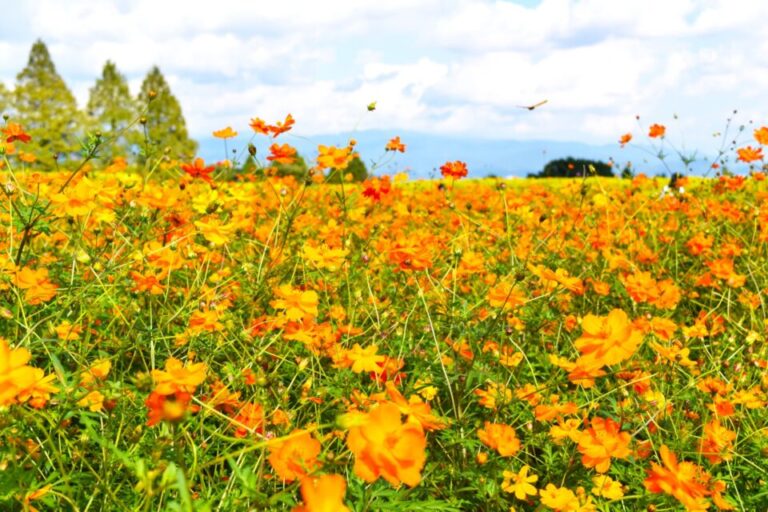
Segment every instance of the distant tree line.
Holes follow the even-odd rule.
[[[66,159],[78,153],[87,134],[99,133],[104,141],[99,151],[98,157],[110,162],[116,156],[133,157],[140,163],[150,154],[161,152],[177,159],[187,160],[193,158],[198,146],[189,136],[180,105],[158,67],[153,67],[146,76],[137,95],[132,96],[125,77],[110,60],[105,63],[101,75],[89,92],[89,98],[84,111],[79,109],[74,96],[58,73],[45,44],[39,40],[33,44],[26,67],[17,76],[14,90],[9,90],[0,82],[0,110],[7,121],[21,124],[32,139],[23,150],[33,153],[43,167],[54,165],[55,159]]]
[[[574,177],[592,176],[614,177],[613,166],[602,161],[568,157],[549,161],[540,173],[531,173],[526,176],[530,178]]]
[[[6,121],[20,124],[33,139],[22,149],[36,156],[40,168],[54,168],[57,162],[75,156],[80,152],[82,142],[90,135],[100,134],[102,140],[97,157],[104,162],[110,162],[116,157],[125,157],[139,164],[144,163],[150,155],[162,154],[176,160],[189,161],[194,157],[199,144],[190,138],[180,104],[157,65],[146,76],[137,95],[131,94],[126,78],[112,61],[105,62],[101,75],[90,89],[86,110],[79,110],[73,94],[57,71],[46,45],[40,39],[33,44],[26,67],[17,75],[14,90],[9,90],[0,81],[0,111]],[[350,178],[354,181],[364,181],[368,175],[365,164],[357,156],[345,170],[332,172],[326,181],[335,182]],[[292,175],[300,178],[307,176],[308,166],[302,156],[298,155],[293,164],[275,164],[271,171],[280,176]],[[264,172],[253,156],[249,156],[235,172]]]

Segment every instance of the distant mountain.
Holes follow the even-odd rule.
[[[651,175],[682,171],[683,166],[679,159],[672,155],[665,157],[669,170],[654,155],[635,147],[620,148],[618,144],[604,145],[593,145],[577,142],[538,140],[503,140],[471,139],[414,132],[392,131],[361,131],[308,137],[293,136],[289,133],[281,136],[279,142],[292,144],[309,162],[315,158],[318,144],[333,145],[345,145],[351,137],[357,141],[357,150],[370,169],[373,163],[378,163],[375,174],[391,174],[407,170],[413,178],[426,178],[439,175],[439,167],[447,161],[461,160],[467,163],[471,176],[477,177],[493,175],[501,177],[523,177],[530,173],[537,173],[551,160],[569,157],[607,161],[613,158],[619,172],[627,162],[632,162],[633,170]],[[208,160],[222,160],[224,156],[224,146],[221,140],[211,138],[199,139],[200,144],[199,155]],[[393,135],[399,135],[407,147],[404,154],[388,154],[383,150],[387,142]],[[238,149],[241,162],[247,154],[243,151],[249,141],[241,135],[235,141],[229,140],[228,147]],[[253,139],[262,162],[268,154],[268,146],[263,135]],[[693,166],[696,173],[702,173],[707,169],[711,160],[705,162],[702,156]]]

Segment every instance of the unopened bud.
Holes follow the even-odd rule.
[[[150,90],[148,93],[148,97],[149,101],[150,101],[154,100],[157,96],[157,92],[153,90]]]
[[[251,144],[249,144],[248,147],[248,151],[251,156],[255,156],[257,153],[257,149],[255,145]]]

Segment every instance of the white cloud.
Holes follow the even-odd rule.
[[[249,118],[256,115],[275,121],[290,111],[297,119],[297,133],[311,134],[362,129],[417,130],[489,138],[508,137],[613,142],[621,132],[634,128],[634,114],[660,122],[679,112],[692,131],[701,130],[703,142],[735,107],[754,119],[767,115],[768,49],[760,23],[768,16],[768,3],[761,0],[621,0],[544,0],[534,8],[497,0],[345,0],[276,2],[144,0],[110,2],[35,0],[24,2],[0,0],[0,10],[13,23],[0,36],[0,80],[10,85],[25,62],[29,46],[38,36],[46,40],[59,70],[82,103],[106,59],[115,61],[135,92],[148,68],[159,64],[180,99],[192,133],[200,137],[229,124],[244,130]],[[550,102],[533,113],[516,106],[546,99]],[[377,99],[380,108],[370,116],[364,111],[366,103]]]

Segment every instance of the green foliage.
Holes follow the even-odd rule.
[[[14,121],[19,122],[32,137],[32,141],[25,149],[36,154],[40,160],[41,165],[53,166],[52,155],[57,154],[61,157],[72,157],[80,150],[78,129],[82,127],[82,116],[78,110],[75,98],[57,72],[46,45],[39,39],[32,47],[27,65],[17,76],[16,86],[13,95],[13,105],[10,113]]]
[[[148,156],[163,154],[175,159],[188,160],[194,157],[198,144],[189,137],[181,107],[159,69],[155,66],[146,76],[137,100],[132,99],[126,78],[110,60],[106,62],[101,76],[91,88],[86,112],[79,111],[74,97],[57,71],[45,44],[39,40],[32,46],[27,66],[18,74],[14,91],[10,92],[0,82],[0,113],[8,114],[11,121],[21,124],[33,139],[23,149],[38,156],[40,166],[45,170],[55,167],[54,154],[59,158],[72,158],[90,151],[99,133],[97,156],[108,162],[118,156],[128,157],[137,152],[142,163]],[[145,122],[132,127],[141,113]],[[140,107],[147,107],[146,113]]]
[[[249,154],[248,156],[242,165],[240,169],[240,173],[255,173],[260,167],[255,157]]]
[[[368,177],[368,173],[366,165],[359,157],[355,157],[350,162],[347,167],[341,170],[332,170],[328,175],[325,182],[334,183],[339,183],[343,180],[345,180],[348,175],[352,176],[351,182],[360,182],[365,181]]]
[[[537,174],[529,174],[528,178],[572,177],[577,177],[593,175],[599,176],[610,177],[614,176],[611,166],[604,162],[600,161],[568,157],[566,158],[553,160],[546,164],[543,170]]]
[[[127,157],[131,153],[139,132],[135,127],[131,129],[131,123],[135,121],[138,115],[137,105],[131,96],[126,79],[118,70],[114,63],[107,61],[104,66],[102,75],[91,89],[87,107],[90,129],[101,131],[105,142],[100,151],[100,156],[108,162],[117,156]]]
[[[141,138],[142,154],[140,160],[145,160],[149,156],[158,152],[166,152],[172,158],[182,160],[189,160],[193,158],[198,146],[196,142],[189,137],[186,125],[179,102],[172,93],[169,85],[156,65],[150,71],[143,82],[138,97],[139,104],[148,106],[144,126],[144,134]]]
[[[297,154],[292,164],[275,163],[272,168],[276,169],[276,174],[279,176],[293,176],[300,180],[306,176],[307,176],[308,166],[305,160],[302,156]]]
[[[10,93],[3,83],[0,81],[0,116],[4,113],[9,106],[10,98]]]

